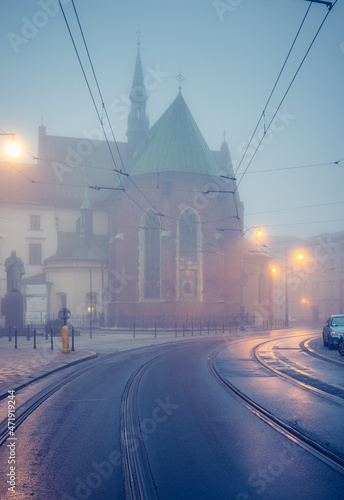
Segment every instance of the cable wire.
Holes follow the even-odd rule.
[[[308,55],[326,20],[331,10],[328,10],[309,46],[291,81],[271,119],[266,129],[265,133],[269,130],[269,129],[279,110],[290,90],[296,78]],[[238,188],[244,177],[253,160],[256,155],[259,148],[265,136],[264,134],[260,140],[249,162],[244,171],[240,180],[237,184],[236,189]],[[335,0],[332,6],[333,9],[338,0]]]
[[[267,131],[265,120],[265,114],[268,104],[269,106],[270,101],[279,81],[296,42],[304,23],[307,17],[312,4],[310,4],[306,12],[299,28],[295,36],[284,62],[277,78],[275,82],[265,105],[261,115],[254,130],[240,161],[235,172],[235,176],[236,175],[244,159],[253,139],[256,132],[263,117],[264,119],[264,133],[263,138]]]

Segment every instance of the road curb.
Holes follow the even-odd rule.
[[[4,399],[8,396],[8,391],[11,390],[18,391],[23,388],[26,387],[34,382],[54,373],[66,368],[80,363],[86,361],[97,358],[99,353],[93,352],[93,353],[85,357],[64,364],[60,364],[46,371],[42,371],[37,374],[38,375],[28,376],[20,381],[10,385],[4,390],[0,393],[0,401]]]

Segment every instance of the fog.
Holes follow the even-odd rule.
[[[143,1],[111,2],[101,0],[97,2],[74,2],[102,94],[117,141],[126,141],[127,117],[139,29],[141,56],[148,96],[147,109],[152,126],[178,94],[177,76],[181,71],[183,95],[209,147],[218,151],[225,134],[236,173],[239,193],[245,208],[245,223],[247,227],[260,226],[265,228],[266,234],[303,237],[342,231],[344,227],[342,215],[343,202],[342,189],[344,172],[343,117],[344,38],[342,30],[343,2],[338,2],[330,13],[324,4],[312,4],[283,72],[267,106],[268,99],[310,3],[303,0],[241,0],[174,2]],[[38,128],[43,122],[49,135],[84,137],[87,131],[101,128],[63,16],[52,0],[30,1],[21,0],[4,4],[0,22],[3,71],[0,127],[2,132],[14,132],[26,149],[19,161],[34,163],[37,152]],[[62,4],[100,114],[102,107],[74,13],[72,2],[65,0]],[[308,49],[327,13],[327,18],[308,53]]]

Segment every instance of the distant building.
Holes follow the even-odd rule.
[[[33,323],[37,317],[50,318],[62,307],[68,307],[74,316],[87,321],[91,318],[109,326],[138,324],[152,325],[157,322],[162,325],[186,322],[205,322],[238,323],[241,304],[246,315],[253,315],[260,303],[264,309],[263,319],[272,319],[272,310],[268,305],[271,288],[267,258],[263,255],[250,255],[250,245],[244,243],[240,256],[240,236],[243,231],[243,205],[239,198],[227,142],[223,140],[219,151],[210,151],[183,97],[181,87],[173,102],[150,129],[146,109],[147,96],[144,83],[140,53],[138,49],[130,100],[131,104],[127,131],[128,143],[104,142],[99,130],[83,131],[84,138],[50,137],[42,124],[39,129],[39,143],[37,164],[17,166],[17,171],[7,167],[1,173],[7,184],[1,183],[0,251],[2,264],[9,251],[14,249],[24,261],[27,273],[23,282],[23,292],[26,298],[26,320]],[[240,305],[240,267],[242,263],[244,298]],[[2,276],[1,281],[1,296],[5,294]]]
[[[272,268],[275,268],[273,289],[275,298],[273,309],[275,318],[285,319],[287,313],[290,323],[305,323],[317,325],[324,324],[326,319],[332,314],[344,313],[344,232],[330,234],[322,234],[318,236],[301,239],[285,241],[284,246],[281,250],[280,257],[272,263]]]

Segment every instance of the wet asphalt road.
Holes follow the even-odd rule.
[[[211,376],[207,368],[207,358],[212,351],[221,346],[230,346],[228,340],[220,337],[195,340],[181,345],[156,347],[124,354],[105,363],[71,382],[39,407],[16,431],[16,498],[59,499],[124,499],[124,491],[121,461],[120,404],[123,391],[129,377],[141,364],[159,353],[167,353],[150,365],[139,384],[138,407],[144,440],[137,438],[137,446],[145,447],[159,499],[229,499],[244,500],[253,498],[274,499],[338,499],[343,497],[344,477],[263,422],[224,391]],[[298,388],[286,390],[287,384],[249,361],[249,342],[240,339],[236,348],[222,351],[218,366],[255,396],[288,420],[296,416],[300,426],[326,442],[326,435],[321,426],[321,415],[326,416],[332,404],[312,395],[305,396]],[[0,447],[0,498],[15,498],[8,490],[5,479],[8,472],[8,448]],[[318,417],[312,423],[312,414]]]

